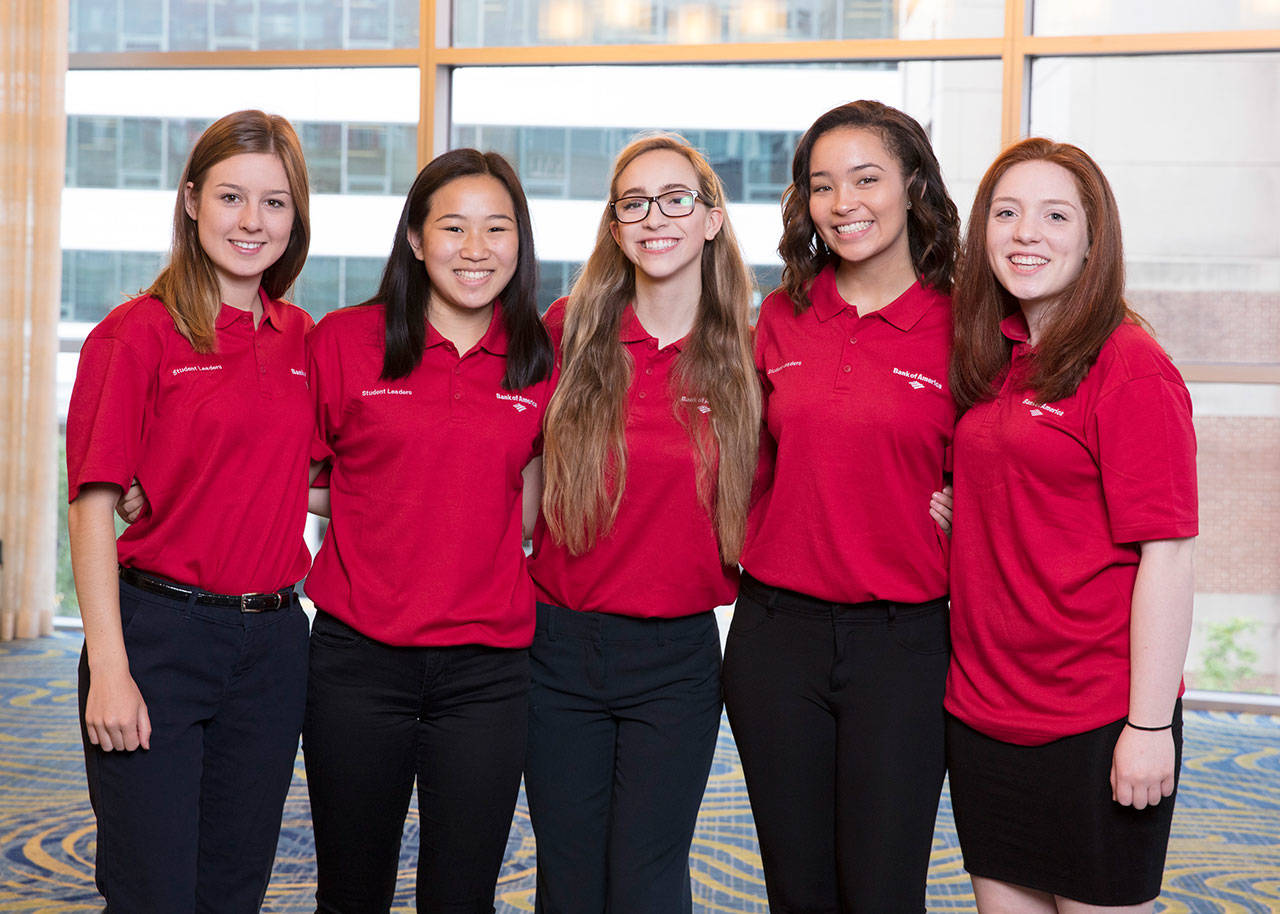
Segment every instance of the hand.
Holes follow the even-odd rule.
[[[940,491],[935,491],[931,496],[929,508],[930,514],[946,535],[950,537],[952,529],[953,506],[954,502],[953,495],[953,486],[947,485]]]
[[[122,520],[129,524],[135,522],[144,510],[149,508],[149,502],[139,482],[135,478],[128,491],[122,494],[116,504],[115,510]]]
[[[149,749],[151,726],[145,702],[132,677],[126,672],[99,676],[91,674],[89,691],[86,703],[85,722],[90,742],[106,751],[132,751],[138,748]]]
[[[1174,791],[1175,754],[1171,730],[1143,731],[1125,726],[1119,737],[1114,751],[1110,777],[1113,800],[1120,804],[1140,809],[1158,804],[1162,798],[1170,796]]]

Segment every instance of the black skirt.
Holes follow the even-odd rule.
[[[1114,747],[1124,725],[1124,720],[1040,746],[1020,746],[987,737],[947,714],[947,748],[952,808],[967,872],[1093,905],[1135,905],[1159,896],[1176,794],[1142,810],[1116,803],[1111,797],[1110,772]],[[1181,765],[1182,725],[1180,700],[1175,708],[1173,733],[1177,771]]]

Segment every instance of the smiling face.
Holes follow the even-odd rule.
[[[433,322],[461,318],[469,320],[485,315],[512,278],[517,268],[519,249],[518,227],[511,195],[499,180],[489,175],[467,175],[445,183],[432,195],[426,216],[420,229],[408,231],[409,241],[416,257],[424,263],[430,284],[428,319]]]
[[[638,278],[659,282],[696,275],[700,277],[702,251],[707,242],[715,238],[723,222],[723,210],[710,206],[700,197],[689,215],[677,217],[665,216],[656,203],[651,203],[645,219],[632,223],[612,222],[610,227],[613,238],[623,253],[636,267]],[[668,149],[654,149],[637,157],[624,168],[615,181],[613,199],[631,196],[651,197],[675,190],[700,190],[698,174],[689,160],[681,153]]]
[[[894,270],[911,269],[907,216],[908,204],[907,181],[900,164],[886,146],[877,131],[865,128],[839,127],[826,132],[814,142],[810,158],[809,195],[809,215],[819,237],[840,260],[848,264],[886,266]]]
[[[249,308],[255,300],[263,273],[279,259],[289,242],[296,211],[284,168],[278,155],[267,153],[245,153],[228,157],[208,168],[198,191],[190,181],[184,189],[184,206],[188,215],[196,222],[200,245],[213,264],[222,301],[235,307]]]
[[[1065,168],[1052,162],[1037,160],[1019,163],[1009,168],[995,186],[986,224],[986,249],[988,262],[999,283],[1016,299],[1032,325],[1038,324],[1081,273],[1089,245],[1087,218],[1075,179]]]

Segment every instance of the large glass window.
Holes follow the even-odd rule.
[[[1034,0],[1034,35],[1063,35],[1172,32],[1280,28],[1280,5],[1270,0],[1211,0],[1207,2],[1156,0],[1123,0],[1119,2],[1094,0]]]
[[[412,69],[373,70],[147,71],[74,71],[67,76],[68,127],[67,173],[62,216],[64,257],[63,320],[96,323],[109,309],[148,285],[165,258],[170,240],[174,199],[187,154],[203,130],[219,116],[239,108],[262,107],[289,116],[299,134],[311,176],[313,235],[308,269],[320,270],[323,259],[333,260],[342,281],[326,283],[317,279],[309,285],[304,306],[317,315],[372,294],[363,260],[380,264],[388,251],[403,195],[416,173],[417,71]],[[346,281],[348,271],[358,278],[354,286]],[[83,336],[84,327],[69,334]]]
[[[1280,365],[1280,233],[1263,230],[1280,195],[1280,93],[1280,53],[1040,59],[1032,67],[1031,131],[1080,144],[1100,162],[1113,186],[1123,220],[1129,300],[1185,372],[1205,363],[1249,368]],[[1197,551],[1196,618],[1187,680],[1193,686],[1274,692],[1280,688],[1280,568],[1275,547],[1280,541],[1280,384],[1191,383],[1199,444],[1201,531]]]
[[[450,123],[433,144],[497,149],[514,162],[529,192],[540,258],[542,306],[567,290],[594,238],[613,156],[638,130],[675,129],[704,151],[726,184],[732,216],[762,292],[778,283],[779,204],[796,139],[818,113],[854,97],[878,98],[911,111],[928,129],[961,214],[967,215],[977,181],[1003,141],[1035,132],[1078,142],[1102,162],[1116,189],[1124,221],[1130,298],[1190,378],[1200,442],[1202,527],[1189,681],[1198,686],[1276,689],[1280,661],[1280,405],[1280,235],[1270,230],[1269,203],[1280,198],[1275,152],[1280,146],[1280,53],[1260,39],[1250,54],[1168,54],[1171,37],[1194,50],[1199,33],[1280,28],[1276,0],[1036,0],[1025,5],[1030,36],[1115,35],[1105,46],[1133,56],[1031,58],[1038,41],[1006,33],[1008,0],[437,0],[445,37],[419,34],[419,0],[70,0],[70,52],[123,54],[115,71],[69,73],[60,392],[69,392],[77,341],[107,309],[149,282],[168,248],[173,199],[184,157],[205,125],[232,109],[254,106],[290,116],[302,138],[313,186],[312,254],[292,296],[315,315],[373,294],[404,194],[418,167],[419,123],[436,130],[435,98],[419,99],[419,71],[402,67],[409,48],[450,94]],[[939,53],[968,59],[806,63],[793,61],[801,42],[864,39],[902,43],[904,57],[921,52],[920,40],[949,39]],[[225,51],[255,54],[256,68],[138,72],[129,52]],[[677,67],[665,45],[696,47],[739,42],[741,63]],[[278,69],[282,50],[325,50],[328,61],[357,49],[360,69]],[[589,44],[616,45],[631,66],[569,66]],[[511,66],[510,46],[525,46],[550,66]]]
[[[186,51],[415,47],[418,43],[418,0],[70,0],[70,51],[75,52]]]
[[[662,43],[687,44],[846,39],[989,37],[1001,34],[1004,22],[1003,0],[960,0],[948,3],[900,3],[893,0],[604,0],[489,0],[483,3],[457,0],[453,4],[455,45],[467,47],[485,46]]]
[[[543,263],[578,264],[590,254],[614,156],[638,132],[657,129],[678,131],[705,153],[725,183],[734,224],[763,295],[776,284],[780,268],[776,248],[781,231],[780,200],[788,184],[794,143],[818,114],[853,97],[876,98],[910,111],[929,131],[957,206],[966,211],[984,167],[998,150],[1000,83],[999,61],[916,61],[861,64],[693,67],[602,67],[466,68],[453,75],[453,144],[493,149],[511,158],[529,195],[540,259]],[[566,293],[572,271],[543,267],[543,298]],[[707,106],[707,98],[723,99],[723,104]]]

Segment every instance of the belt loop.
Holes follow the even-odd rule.
[[[547,639],[552,642],[557,639],[557,617],[561,609],[550,604],[543,604],[548,607],[544,612],[546,623],[545,627]]]
[[[667,642],[667,636],[666,627],[667,623],[665,619],[659,618],[657,621],[657,638],[659,646],[665,646]]]
[[[201,592],[198,588],[193,587],[187,597],[185,602],[184,613],[184,618],[190,618],[194,611],[194,607]]]
[[[898,604],[894,602],[889,602],[886,609],[888,625],[891,630],[894,626],[895,620],[897,612]]]

